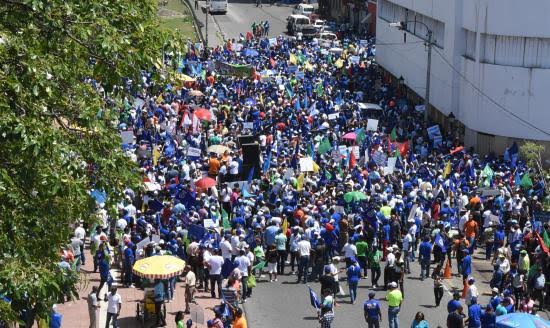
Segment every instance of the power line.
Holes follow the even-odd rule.
[[[545,131],[526,120],[515,114],[511,111],[507,109],[491,97],[485,93],[472,82],[467,79],[459,70],[454,67],[436,47],[434,47],[435,52],[439,54],[439,55],[448,66],[454,71],[458,74],[480,94],[486,98],[492,103],[505,112],[530,127],[550,137],[550,132]]]

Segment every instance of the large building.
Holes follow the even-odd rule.
[[[483,154],[493,151],[500,154],[515,141],[527,139],[536,140],[545,145],[548,153],[550,144],[550,1],[544,0],[519,1],[507,0],[377,0],[377,61],[386,70],[421,97],[425,94],[427,63],[427,52],[425,42],[428,28],[432,31],[435,44],[432,49],[430,100],[430,117],[448,127],[450,117],[462,128],[461,137],[467,146],[474,146],[477,151]],[[398,21],[408,22],[406,28],[411,31],[405,36],[403,31],[389,25]]]

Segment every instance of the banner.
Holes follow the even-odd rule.
[[[189,147],[187,150],[187,156],[190,157],[200,157],[201,155],[201,150],[199,148]]]
[[[241,77],[250,77],[255,73],[254,67],[250,65],[246,65],[230,64],[218,61],[217,60],[215,66],[217,74],[223,75],[227,75]]]
[[[427,129],[427,133],[428,131],[429,138],[433,140],[435,136],[441,136],[441,134],[440,130],[439,125],[435,125],[428,128]]]
[[[367,126],[367,131],[377,131],[378,127],[378,120],[374,119],[368,119]]]

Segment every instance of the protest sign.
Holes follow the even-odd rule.
[[[248,129],[252,130],[253,128],[253,122],[243,122],[243,129]]]
[[[359,146],[350,146],[349,148],[348,146],[348,151],[353,152],[354,156],[355,156],[357,160],[358,159],[360,158],[360,151]]]
[[[367,47],[368,45],[368,40],[359,40],[359,46],[363,48]]]
[[[295,77],[298,79],[304,79],[305,77],[305,72],[301,71],[296,71],[295,73]]]
[[[204,228],[209,229],[213,227],[218,227],[218,223],[211,219],[205,219],[204,218],[203,223]]]
[[[379,121],[375,119],[368,119],[367,124],[367,131],[377,131],[378,129],[378,123]]]
[[[373,159],[375,163],[379,166],[383,166],[385,165],[387,156],[382,151],[378,150],[373,155]]]
[[[299,162],[300,166],[300,171],[303,172],[312,172],[313,170],[313,159],[310,157],[303,157],[305,158],[300,158]]]
[[[352,56],[350,57],[349,58],[350,62],[353,64],[359,64],[360,58],[359,56]]]
[[[329,120],[334,120],[338,118],[339,117],[339,113],[331,113],[333,114],[329,114],[328,117]]]
[[[253,65],[245,65],[233,64],[225,63],[220,61],[216,61],[215,66],[216,72],[220,75],[225,75],[241,77],[248,77],[252,76],[255,71]]]
[[[148,244],[153,243],[158,244],[160,240],[160,236],[155,234],[145,238],[139,242],[136,246],[137,249],[141,249],[147,246]]]
[[[427,129],[427,133],[428,131],[429,138],[433,140],[435,136],[441,136],[441,134],[440,130],[439,125],[435,125],[428,128]]]
[[[133,131],[122,131],[120,134],[122,140],[122,144],[129,144],[133,143],[134,138],[134,134]]]
[[[393,172],[394,167],[395,168],[397,160],[397,157],[391,157],[387,159],[387,167],[391,168]]]
[[[189,147],[187,150],[187,156],[190,157],[197,157],[197,158],[201,156],[201,150],[199,148]]]
[[[269,45],[272,46],[276,46],[277,44],[277,39],[275,38],[270,38],[269,41]]]

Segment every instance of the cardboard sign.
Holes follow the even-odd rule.
[[[378,129],[378,125],[379,121],[375,119],[368,119],[367,126],[367,131],[377,131]]]
[[[299,163],[301,172],[312,172],[313,170],[313,159],[310,157],[306,157],[304,158],[300,158]]]
[[[386,162],[387,156],[383,152],[378,150],[373,155],[373,159],[375,163],[379,166],[384,166]]]
[[[441,134],[440,130],[439,125],[435,125],[428,128],[427,129],[427,133],[428,131],[429,138],[433,140],[435,136],[441,136]]]
[[[201,150],[199,148],[189,147],[187,150],[187,156],[190,157],[200,157],[201,155]]]
[[[354,153],[356,159],[359,159],[360,157],[360,151],[359,146],[350,146],[349,148],[348,146],[348,151]]]
[[[120,134],[122,141],[123,144],[132,144],[134,141],[134,135],[133,131],[121,131]]]

